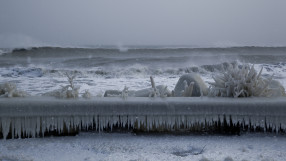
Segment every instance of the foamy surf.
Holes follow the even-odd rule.
[[[286,47],[247,47],[213,48],[165,47],[127,47],[128,51],[122,52],[116,47],[101,47],[92,48],[84,48],[44,47],[17,49],[12,50],[0,56],[0,83],[11,82],[17,84],[19,89],[27,92],[32,95],[40,95],[58,89],[67,82],[64,73],[76,73],[77,77],[74,81],[75,84],[81,86],[80,93],[84,93],[87,89],[94,95],[102,94],[107,90],[122,90],[126,85],[131,90],[138,90],[150,87],[149,78],[151,74],[156,80],[158,84],[165,85],[172,89],[174,88],[177,81],[181,75],[189,73],[198,73],[205,82],[210,82],[214,75],[225,72],[229,64],[237,63],[240,66],[247,64],[251,65],[254,64],[254,68],[259,71],[262,66],[264,69],[262,76],[267,77],[273,75],[273,79],[278,80],[286,88],[286,83],[285,79],[286,65],[282,60],[286,59],[285,55]]]

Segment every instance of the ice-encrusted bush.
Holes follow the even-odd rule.
[[[151,85],[152,87],[149,92],[149,97],[159,97],[157,96],[164,98],[169,96],[170,94],[168,93],[170,93],[167,87],[168,86],[162,86],[162,89],[160,85],[160,89],[157,89],[156,84],[155,86],[155,82],[152,76],[150,76]]]
[[[123,99],[127,99],[128,95],[128,91],[129,93],[128,88],[126,85],[123,90],[121,92],[121,96]]]
[[[164,89],[163,87],[160,91],[159,89],[160,97],[164,98],[167,97],[168,97],[169,93],[168,87],[166,86],[164,86]]]
[[[161,95],[159,91],[158,92],[157,88],[151,88],[149,92],[149,97],[157,97]]]
[[[184,83],[185,88],[182,92],[182,96],[187,97],[192,97],[192,93],[193,89],[195,83],[193,82],[189,83],[191,84],[189,86],[186,80],[182,83]]]
[[[177,97],[197,97],[206,96],[208,93],[208,88],[204,81],[203,80],[198,74],[194,73],[188,73],[190,74],[185,74],[180,77],[175,87],[174,92],[174,96]]]
[[[215,82],[210,83],[209,97],[210,96],[233,97],[249,97],[253,96],[258,97],[270,97],[272,96],[275,89],[270,88],[269,86],[272,80],[273,76],[268,79],[264,79],[261,75],[263,67],[258,74],[254,68],[254,64],[251,68],[247,65],[243,65],[240,69],[237,65],[232,65],[234,66],[229,66],[225,73],[221,75],[217,75],[213,77],[213,78]]]
[[[149,97],[156,97],[160,95],[160,94],[155,85],[155,84],[154,80],[152,76],[150,76],[151,87],[152,87],[149,92]]]
[[[77,75],[73,74],[65,73],[66,78],[67,77],[69,84],[65,86],[61,86],[61,89],[56,90],[45,94],[43,95],[48,96],[54,96],[60,98],[78,98],[79,96],[79,91],[80,87],[79,86],[75,86],[74,84],[74,80],[76,76]]]
[[[92,94],[88,91],[90,90],[85,90],[85,91],[82,95],[83,99],[84,98],[90,99],[92,96]]]
[[[24,97],[29,95],[26,92],[18,90],[16,85],[13,83],[3,83],[5,84],[0,84],[0,97],[10,97],[8,98],[15,97]]]

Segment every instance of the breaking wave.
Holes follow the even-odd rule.
[[[173,87],[181,75],[188,73],[198,73],[206,81],[211,81],[213,75],[220,73],[224,73],[230,64],[238,64],[238,66],[245,64],[254,64],[255,69],[259,70],[263,67],[263,76],[268,77],[274,74],[273,78],[281,80],[284,87],[286,86],[286,64],[284,60],[286,60],[286,47],[240,47],[218,48],[201,48],[179,47],[133,47],[126,47],[127,50],[123,50],[115,46],[99,46],[97,47],[87,47],[83,48],[77,47],[37,47],[31,48],[1,49],[0,60],[0,83],[7,82],[13,82],[19,84],[20,89],[33,94],[38,94],[46,90],[58,89],[61,83],[66,81],[64,73],[71,72],[77,74],[77,78],[76,83],[85,84],[84,90],[91,88],[97,92],[91,94],[96,95],[98,91],[109,89],[120,89],[126,85],[133,89],[139,89],[148,87],[150,85],[149,78],[152,75],[159,84],[164,84]]]
[[[40,77],[48,75],[55,74],[61,75],[62,73],[71,72],[75,73],[79,75],[88,75],[111,76],[116,76],[114,77],[123,76],[154,75],[179,75],[187,73],[199,73],[204,74],[209,73],[222,72],[226,70],[230,64],[236,64],[239,62],[231,62],[233,63],[223,62],[225,63],[210,65],[194,66],[178,68],[155,68],[138,64],[128,66],[120,67],[117,66],[105,68],[102,67],[90,69],[82,69],[82,70],[63,68],[65,69],[57,69],[41,67],[18,67],[8,68],[5,70],[3,69],[0,73],[1,77],[18,77],[22,76],[27,77]],[[266,70],[273,70],[269,65]]]

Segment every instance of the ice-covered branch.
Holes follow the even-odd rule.
[[[121,97],[124,99],[127,99],[128,95],[128,87],[125,86],[121,93]]]
[[[154,80],[152,76],[150,76],[150,80],[152,88],[151,89],[149,95],[149,97],[155,97],[160,96],[160,94],[155,85],[155,84]]]

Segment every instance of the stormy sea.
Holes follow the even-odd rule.
[[[73,73],[75,76],[74,81],[75,85],[79,87],[79,92],[82,93],[87,90],[94,96],[102,96],[106,90],[123,90],[125,86],[130,90],[138,90],[151,87],[150,76],[152,76],[157,85],[165,85],[172,90],[175,86],[180,76],[187,73],[198,73],[206,83],[213,82],[212,77],[225,71],[229,65],[237,64],[238,66],[245,65],[253,66],[258,71],[263,67],[262,76],[267,78],[273,75],[273,79],[279,81],[286,88],[286,47],[257,47],[253,46],[241,47],[217,47],[201,48],[169,46],[104,46],[102,47],[39,47],[8,49],[4,48],[0,49],[0,84],[7,82],[16,84],[18,89],[24,91],[33,96],[40,96],[44,94],[60,88],[68,83],[65,73]]]
[[[108,99],[101,98],[107,90],[125,91],[127,89],[135,91],[152,87],[151,75],[156,85],[164,85],[173,91],[181,75],[195,73],[200,76],[207,86],[210,86],[216,76],[225,73],[230,66],[237,66],[241,68],[247,66],[260,73],[263,78],[276,80],[282,84],[284,90],[286,86],[286,47],[257,47],[253,46],[241,47],[215,47],[203,48],[168,46],[126,46],[122,47],[108,46],[100,47],[38,47],[9,49],[5,48],[0,49],[0,85],[7,84],[3,86],[4,90],[9,89],[8,95],[3,91],[3,97],[10,97],[9,92],[18,94],[12,84],[20,91],[24,91],[27,98],[0,98],[0,139],[0,161],[47,160],[177,160],[198,160],[202,161],[219,160],[229,161],[240,160],[248,161],[253,160],[269,161],[274,160],[282,160],[286,157],[285,148],[285,133],[278,133],[279,127],[282,132],[285,127],[284,108],[280,108],[285,102],[284,98],[248,99],[228,98],[224,99],[203,97],[191,98],[165,98],[152,99],[148,98]],[[128,131],[119,131],[112,133],[103,130],[114,125],[126,125],[136,127],[138,122],[144,126],[167,126],[171,129],[177,125],[179,119],[183,120],[179,123],[187,129],[198,122],[205,125],[219,122],[216,112],[224,114],[229,111],[235,123],[239,124],[243,122],[247,126],[259,126],[264,127],[264,132],[268,129],[271,133],[244,133],[240,136],[236,135],[215,135],[204,133],[183,133],[183,135],[167,135],[160,133],[149,133],[139,134]],[[47,94],[62,88],[75,86],[80,98],[87,92],[93,96],[91,99],[43,99]],[[70,129],[86,129],[74,136],[54,137],[42,136],[48,132],[63,132]],[[160,109],[158,118],[153,117],[152,110]],[[226,104],[237,107],[232,112]],[[202,112],[193,114],[191,108],[198,112],[201,106]],[[97,130],[89,131],[90,126],[95,126]],[[182,109],[187,109],[180,115],[176,115]],[[231,120],[227,123],[232,127]],[[14,139],[23,137],[27,139]],[[98,103],[103,107],[97,107]],[[272,130],[276,129],[276,133]]]

